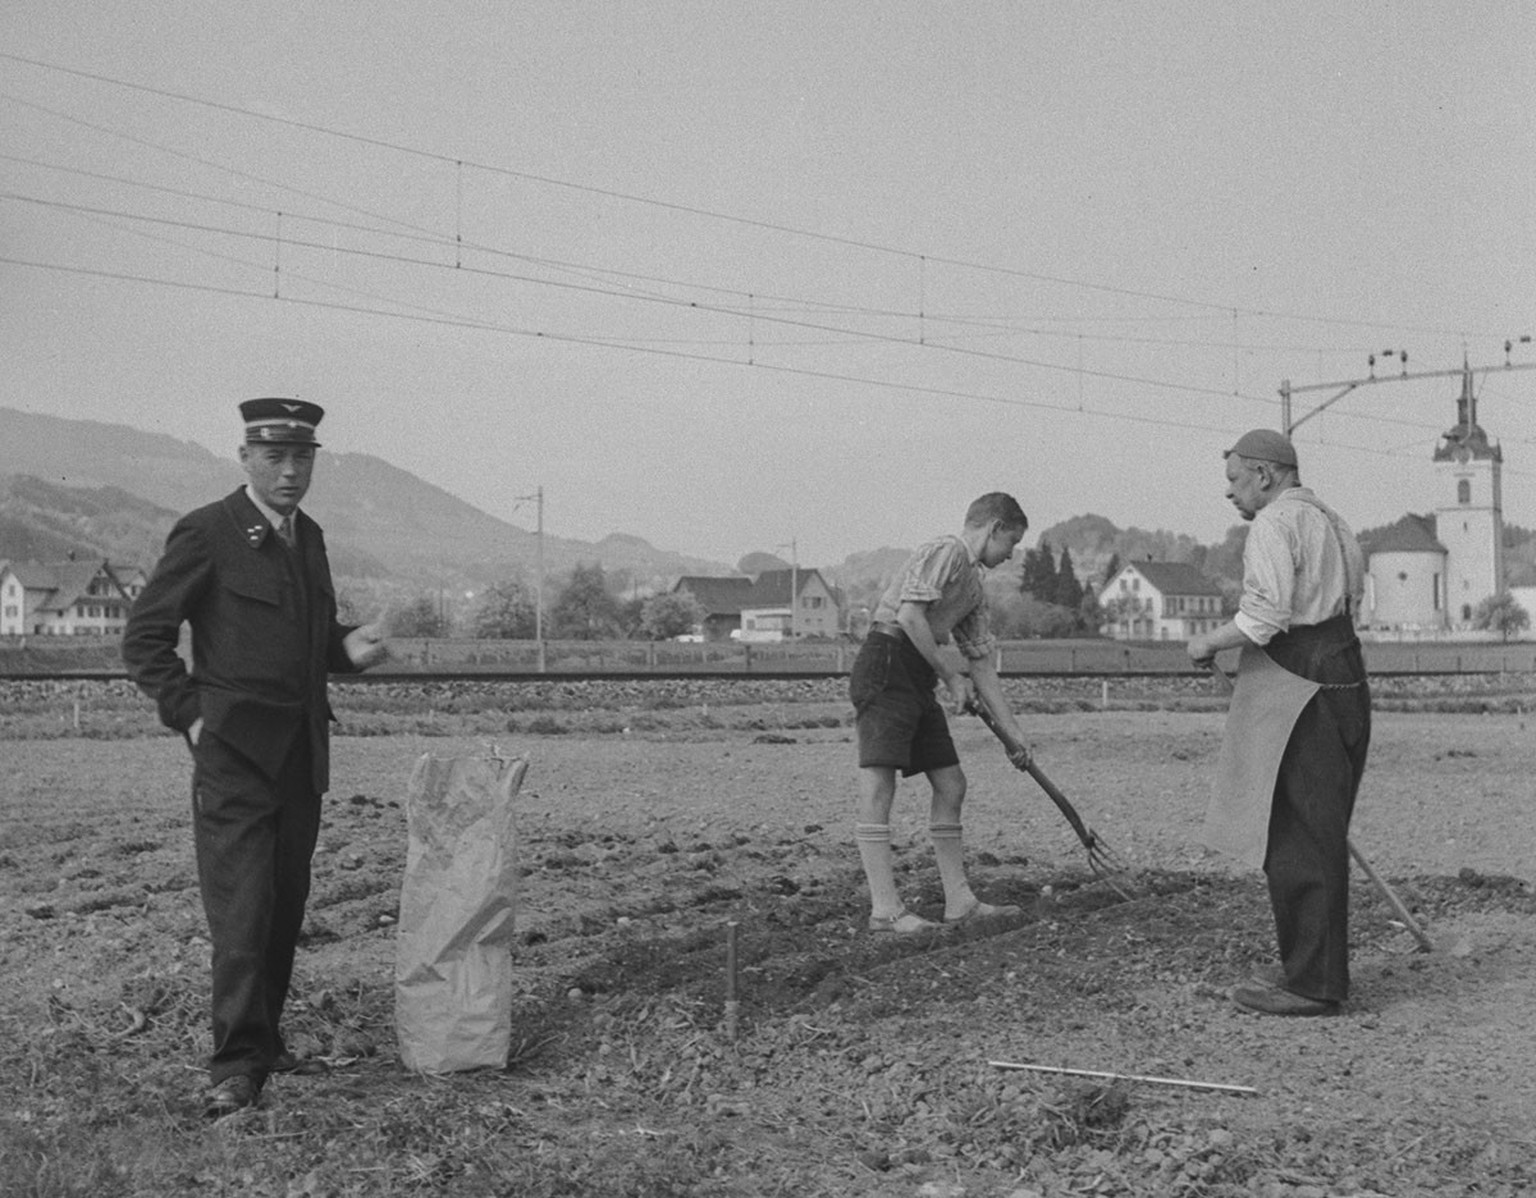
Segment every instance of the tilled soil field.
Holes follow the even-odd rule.
[[[1131,868],[1129,899],[1095,881],[1067,824],[973,718],[954,723],[971,784],[965,826],[972,878],[985,898],[1022,906],[1019,917],[907,939],[870,936],[852,828],[857,773],[840,681],[338,685],[336,759],[289,1027],[292,1045],[330,1066],[322,1075],[274,1079],[259,1111],[209,1127],[199,1117],[208,952],[190,850],[187,754],[125,684],[0,684],[0,1193],[62,1195],[919,1195],[923,1196],[1523,1194],[1536,1178],[1536,907],[1531,891],[1536,733],[1521,679],[1382,684],[1372,752],[1354,839],[1425,925],[1436,948],[1424,953],[1363,876],[1354,891],[1355,995],[1339,1018],[1292,1021],[1254,1018],[1232,1008],[1227,991],[1273,955],[1263,880],[1206,855],[1197,840],[1221,729],[1221,700],[1196,681],[1008,681],[1043,767]],[[392,1025],[394,926],[406,851],[405,785],[418,755],[480,753],[490,745],[531,759],[518,807],[519,904],[513,1051],[507,1068],[427,1079],[400,1068]],[[909,905],[936,918],[941,908],[922,785],[904,783],[895,816],[900,874]],[[734,923],[739,971],[734,1037],[725,1014],[726,934]],[[1094,1074],[1023,1072],[1005,1064],[1033,1064]]]

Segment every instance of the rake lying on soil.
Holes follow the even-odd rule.
[[[1099,835],[1086,825],[1071,803],[1031,758],[1019,768],[1033,778],[1052,800],[1067,820],[1087,852],[1089,866],[1094,875],[1127,902],[1136,897],[1124,875],[1130,873],[1130,868]],[[968,709],[980,717],[1008,751],[1011,759],[1016,747],[989,711],[981,703],[973,703]]]

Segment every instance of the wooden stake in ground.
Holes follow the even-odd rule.
[[[729,920],[726,926],[726,953],[724,1019],[726,1039],[733,1042],[738,1038],[739,1004],[738,993],[738,943],[739,921]]]
[[[1135,1075],[1024,1063],[994,1061],[987,1062],[994,1067],[1007,1070],[1021,1070],[1120,1081],[1135,1082],[1254,1095],[1260,1092],[1254,1088],[1239,1085],[1143,1075]]]

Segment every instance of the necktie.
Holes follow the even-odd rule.
[[[287,547],[291,549],[295,547],[295,538],[291,516],[284,516],[277,528],[277,532],[280,538]]]

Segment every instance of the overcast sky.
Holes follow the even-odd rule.
[[[0,8],[0,405],[162,431],[232,455],[242,397],[292,393],[326,405],[325,445],[380,456],[496,515],[532,528],[531,493],[544,488],[546,531],[592,541],[616,531],[723,562],[792,543],[806,565],[951,529],[978,492],[1016,493],[1038,530],[1083,512],[1217,541],[1231,522],[1219,453],[1246,427],[1280,425],[1279,388],[1365,378],[1374,352],[1379,375],[1477,367],[1536,362],[1536,277],[1536,7],[1526,3],[1046,3],[770,2],[269,4],[260,0],[10,0]],[[1433,446],[1455,417],[1455,377],[1359,387],[1297,427],[1304,477],[1360,528],[1436,505]],[[1481,422],[1505,448],[1505,520],[1536,526],[1536,370],[1477,374]],[[1297,394],[1299,419],[1342,388]]]

